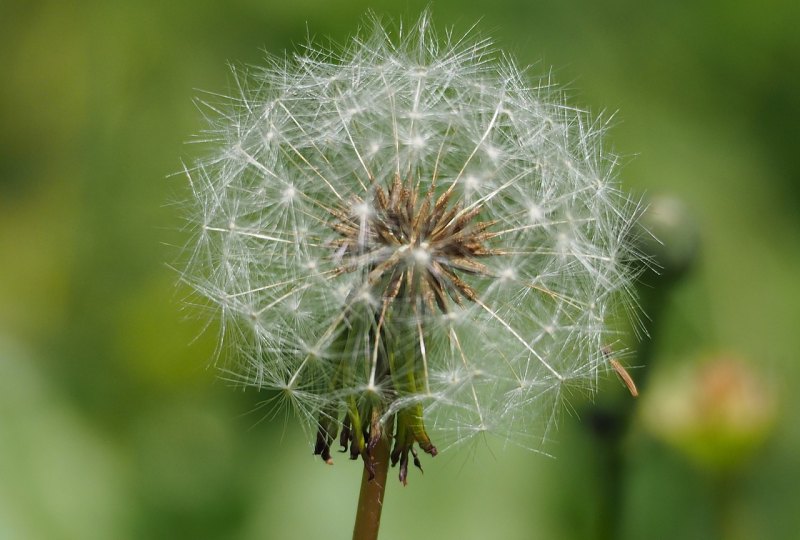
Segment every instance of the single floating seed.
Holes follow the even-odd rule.
[[[638,397],[638,390],[632,378],[626,369],[622,366],[620,362],[615,359],[611,359],[609,362],[614,370],[625,385],[629,391],[633,398]]]

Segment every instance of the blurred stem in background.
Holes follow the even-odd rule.
[[[660,197],[652,200],[639,221],[640,226],[632,240],[648,262],[642,271],[639,283],[639,299],[643,315],[642,324],[644,336],[635,347],[630,362],[642,368],[635,370],[633,378],[640,392],[646,387],[648,376],[652,368],[659,330],[667,300],[674,287],[690,270],[696,258],[698,243],[698,231],[687,210],[679,200],[671,197]],[[594,404],[587,415],[597,458],[599,486],[597,531],[596,539],[620,539],[624,497],[623,488],[626,469],[624,445],[636,407],[629,392],[620,387],[601,401]],[[613,351],[608,351],[613,362]]]

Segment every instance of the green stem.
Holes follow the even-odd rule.
[[[600,446],[599,463],[601,478],[601,490],[599,497],[597,540],[613,540],[621,537],[622,521],[621,509],[624,503],[622,482],[625,478],[625,464],[620,439],[613,439]]]
[[[374,477],[370,480],[370,474],[366,462],[362,475],[362,479],[353,535],[353,540],[376,540],[378,536],[382,508],[389,467],[390,451],[390,443],[389,438],[385,433],[372,451],[368,459],[372,459],[374,466]]]

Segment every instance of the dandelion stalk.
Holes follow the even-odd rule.
[[[388,476],[390,453],[390,442],[388,437],[381,437],[373,451],[374,464],[372,474],[365,466],[363,471],[353,535],[353,540],[373,540],[378,537],[381,515]]]
[[[195,233],[185,277],[219,314],[221,350],[231,353],[226,371],[236,383],[275,390],[279,405],[294,410],[313,440],[314,453],[330,464],[336,441],[350,458],[364,461],[365,477],[356,533],[377,519],[387,459],[406,485],[410,462],[421,470],[420,449],[428,455],[492,435],[537,450],[547,440],[563,398],[572,391],[592,391],[600,373],[610,370],[601,348],[619,337],[607,319],[621,301],[635,314],[629,260],[639,257],[625,240],[638,209],[619,189],[612,157],[600,145],[606,124],[567,104],[546,78],[531,84],[511,60],[495,54],[488,39],[435,35],[426,12],[415,25],[392,30],[376,21],[338,52],[309,46],[293,58],[270,58],[265,68],[235,73],[238,95],[227,99],[212,97],[200,102],[211,123],[206,137],[218,150],[186,171],[196,204]]]

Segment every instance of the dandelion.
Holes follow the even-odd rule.
[[[637,208],[617,187],[613,158],[600,147],[605,124],[568,105],[546,79],[531,84],[511,60],[496,54],[487,39],[434,35],[426,13],[413,27],[392,33],[377,22],[337,52],[311,46],[292,58],[269,58],[267,67],[234,74],[239,93],[233,98],[203,101],[210,123],[207,140],[214,143],[216,153],[187,170],[195,203],[196,238],[185,277],[219,314],[222,348],[229,353],[228,373],[243,384],[275,391],[276,406],[290,406],[310,432],[315,453],[328,463],[337,444],[353,459],[364,459],[366,479],[379,484],[386,475],[383,448],[405,484],[410,462],[421,468],[418,449],[434,457],[442,449],[490,435],[537,449],[547,437],[566,393],[591,390],[599,373],[609,370],[603,347],[619,339],[609,320],[620,305],[631,306],[629,259],[634,255],[626,241]]]

